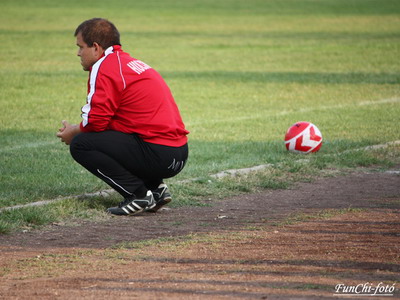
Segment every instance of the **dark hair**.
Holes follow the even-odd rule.
[[[92,47],[94,42],[98,44],[104,49],[114,45],[120,45],[120,35],[115,25],[106,19],[100,18],[94,18],[85,21],[79,25],[75,31],[74,37],[81,33],[84,42],[90,47]]]

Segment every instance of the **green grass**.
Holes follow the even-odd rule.
[[[204,205],[201,199],[225,196],[232,192],[248,192],[257,187],[284,188],[294,180],[301,180],[329,168],[353,168],[359,166],[380,165],[384,167],[399,161],[399,146],[377,151],[346,151],[399,140],[400,92],[400,7],[397,0],[217,0],[152,0],[141,2],[124,0],[92,2],[88,1],[2,0],[0,40],[4,46],[0,50],[0,90],[0,208],[63,196],[77,195],[109,188],[72,161],[67,148],[54,137],[62,119],[79,123],[81,106],[85,103],[87,73],[82,71],[76,53],[74,30],[85,19],[99,16],[109,18],[120,29],[123,49],[157,69],[166,79],[177,101],[190,134],[190,159],[183,172],[169,181],[175,195],[176,205]],[[310,165],[298,164],[299,156],[287,153],[282,140],[288,127],[301,119],[318,125],[324,137],[324,145],[319,153],[307,157]],[[249,167],[268,163],[274,164],[276,169],[250,177],[208,182],[209,175],[228,169]],[[178,181],[201,177],[203,181],[182,185]],[[0,224],[10,222],[1,212]]]

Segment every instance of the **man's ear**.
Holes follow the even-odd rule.
[[[95,53],[96,57],[100,58],[103,55],[104,51],[104,50],[98,43],[94,42],[93,45],[93,46]]]

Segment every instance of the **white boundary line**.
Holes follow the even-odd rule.
[[[72,196],[58,197],[54,199],[48,200],[44,200],[21,205],[19,205],[8,207],[0,208],[0,212],[8,210],[30,207],[39,206],[48,204],[63,200],[71,199],[75,199],[98,196],[107,197],[116,192],[112,189],[108,189],[93,193],[87,193],[79,195]],[[208,177],[216,179],[220,179],[229,176],[245,175],[255,171],[263,170],[274,166],[274,164],[263,164],[248,168],[234,169],[230,169],[213,174]],[[363,148],[353,149],[342,152],[342,153],[346,153],[354,151],[370,150],[386,148],[387,147],[396,145],[400,145],[400,140],[389,142],[384,144],[380,144],[369,146]],[[194,178],[178,181],[174,184],[183,184],[201,180],[203,178]],[[399,174],[399,171],[393,171],[389,174]],[[308,160],[304,158],[297,161],[299,162]]]
[[[47,141],[32,143],[28,143],[20,145],[13,146],[11,147],[7,147],[0,149],[0,153],[5,152],[10,152],[22,149],[29,148],[34,148],[51,145],[52,144],[56,144],[57,142],[57,140],[53,140],[55,141]]]
[[[400,97],[392,97],[394,98],[389,98],[372,101],[363,101],[358,103],[342,104],[327,106],[321,106],[310,108],[302,108],[291,111],[284,111],[273,113],[268,114],[268,113],[261,115],[254,114],[250,116],[245,116],[236,118],[222,119],[216,119],[207,122],[209,123],[220,123],[234,121],[240,121],[256,119],[262,119],[270,117],[278,116],[282,116],[297,113],[306,113],[315,111],[337,109],[351,107],[365,106],[385,104],[396,103],[400,102]],[[187,126],[193,126],[202,125],[204,122],[195,122],[191,123],[188,123]]]

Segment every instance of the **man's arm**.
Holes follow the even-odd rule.
[[[62,121],[63,127],[59,129],[57,135],[61,140],[63,142],[67,145],[69,145],[74,137],[79,133],[81,132],[79,124],[69,124],[66,120]]]
[[[116,54],[111,53],[94,64],[91,71],[89,79],[89,88],[87,99],[87,103],[82,108],[82,120],[80,128],[82,132],[98,132],[108,130],[110,127],[110,123],[114,117],[121,103],[122,95],[124,88],[124,81],[122,80],[121,73],[122,67]]]

